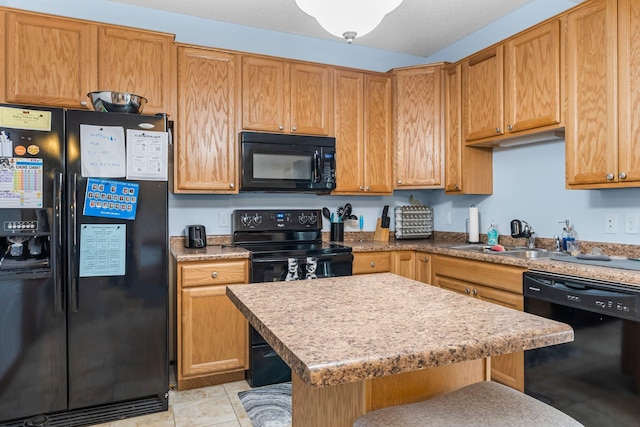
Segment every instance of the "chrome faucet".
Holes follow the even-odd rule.
[[[514,238],[519,238],[523,237],[527,238],[527,249],[535,249],[535,232],[533,229],[526,221],[515,219],[511,221],[511,236]]]

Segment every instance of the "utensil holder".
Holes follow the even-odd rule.
[[[342,222],[333,222],[335,223],[331,223],[330,232],[330,240],[333,241],[338,242],[342,242],[344,239],[344,223]]]
[[[387,242],[389,241],[389,228],[382,228],[381,225],[381,218],[378,218],[376,228],[374,235],[374,241],[378,241]]]

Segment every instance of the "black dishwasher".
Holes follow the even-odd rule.
[[[525,351],[525,393],[557,408],[587,426],[637,426],[640,419],[640,286],[631,285],[539,272],[525,272],[523,278],[525,311],[534,314],[569,324],[574,330],[575,337],[574,342]]]

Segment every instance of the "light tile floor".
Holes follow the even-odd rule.
[[[253,427],[252,423],[248,417],[238,397],[237,392],[251,389],[246,381],[239,381],[226,384],[182,391],[170,390],[169,395],[169,411],[109,423],[101,424],[95,427],[140,427],[144,426],[163,427]]]

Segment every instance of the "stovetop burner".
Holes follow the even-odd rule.
[[[304,210],[234,210],[232,217],[232,237],[233,243],[252,252],[252,257],[299,256],[314,256],[337,253],[351,253],[351,247],[333,243],[322,242],[322,216],[320,210],[308,209]]]

